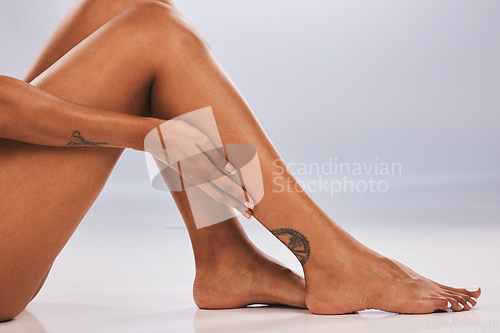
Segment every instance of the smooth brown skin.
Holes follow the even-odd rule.
[[[144,150],[144,139],[147,134],[166,122],[165,120],[124,114],[113,111],[98,109],[67,101],[50,94],[27,83],[17,79],[0,75],[0,138],[47,146],[63,147],[72,143],[75,148],[91,145],[119,148],[132,148],[138,150]],[[75,128],[79,130],[76,138],[72,135]],[[156,153],[160,158],[165,154]],[[179,135],[178,131],[173,131],[175,135]],[[87,141],[79,139],[80,137]]]
[[[182,120],[168,120],[130,115],[112,111],[93,108],[59,98],[20,80],[0,75],[0,138],[47,146],[76,148],[92,146],[97,147],[130,148],[146,151],[163,163],[170,165],[171,169],[177,170],[177,163],[169,162],[168,156],[183,160],[181,175],[184,181],[199,184],[200,189],[217,201],[238,210],[248,218],[252,217],[250,209],[254,208],[254,202],[246,191],[229,177],[237,171],[228,161],[223,151],[217,150],[209,137],[192,125]],[[165,150],[161,144],[149,144],[145,148],[145,137],[151,133],[157,136],[161,132],[164,143],[169,142]],[[197,157],[190,160],[193,155]]]
[[[1,217],[0,230],[4,239],[0,245],[0,272],[11,272],[0,276],[0,320],[11,318],[18,314],[40,289],[54,260],[99,194],[122,151],[121,149],[98,148],[53,148],[0,139],[0,182],[11,193],[0,198]],[[160,32],[162,41],[170,40],[158,56],[169,56],[171,48],[184,51],[191,43],[192,32],[180,25],[171,30],[172,19],[165,9],[145,5],[121,20],[120,27],[111,30],[115,31],[115,44],[108,43],[110,31],[90,46],[80,46],[34,82],[35,86],[64,99],[97,108],[117,111],[139,116],[150,116],[149,93],[156,74],[148,65],[137,69],[136,63],[144,63],[142,48],[151,48],[151,29]],[[176,191],[173,195],[186,222],[192,240],[197,268],[194,296],[198,306],[205,308],[220,308],[237,307],[252,303],[283,303],[304,308],[305,287],[303,279],[259,251],[248,239],[236,219],[224,222],[210,228],[196,229],[185,194]],[[144,1],[80,1],[73,8],[60,25],[26,75],[24,80],[30,82],[95,30],[118,14]],[[95,81],[95,68],[99,68],[100,84],[87,84]],[[173,117],[163,110],[158,110],[158,116],[167,119]],[[166,25],[154,27],[156,21],[165,21]],[[93,58],[86,63],[80,59]],[[145,21],[155,16],[150,24]],[[103,51],[101,44],[108,46]],[[37,202],[27,206],[26,202]]]
[[[468,310],[480,293],[443,286],[420,276],[399,263],[386,258],[360,244],[337,225],[302,191],[275,193],[278,189],[272,178],[275,171],[284,164],[242,97],[217,62],[205,40],[172,6],[153,2],[136,5],[144,1],[87,1],[78,2],[26,76],[26,81],[30,81],[46,69],[32,84],[56,96],[92,107],[141,116],[149,116],[166,119],[207,106],[213,109],[223,142],[253,145],[258,151],[264,177],[265,196],[252,213],[268,229],[291,228],[299,231],[307,237],[311,245],[311,257],[304,267],[307,289],[299,276],[269,259],[250,242],[235,219],[202,229],[196,229],[184,193],[172,193],[190,232],[196,261],[197,274],[193,293],[197,305],[204,308],[230,308],[257,302],[306,306],[315,314],[340,314],[371,308],[404,313],[424,313],[447,309],[450,301],[453,311]],[[0,320],[7,320],[21,312],[40,288],[53,262],[100,192],[122,150],[110,148],[84,148],[78,149],[46,147],[0,139],[0,181],[6,190],[0,199],[0,208],[2,213],[0,255]],[[283,181],[294,189],[296,181],[291,174],[286,174]],[[105,26],[73,49],[69,50],[100,26],[110,20]],[[53,62],[68,52],[62,59],[52,66]],[[118,13],[135,6],[113,19]]]

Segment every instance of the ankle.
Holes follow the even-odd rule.
[[[200,273],[211,273],[215,271],[222,272],[238,269],[249,269],[254,266],[255,266],[258,261],[258,250],[249,244],[235,244],[233,245],[227,244],[223,246],[218,245],[213,247],[208,250],[200,251],[195,251],[195,261],[197,274]]]
[[[210,267],[214,265],[222,265],[226,263],[232,263],[255,252],[256,248],[250,241],[237,221],[230,220],[210,227],[199,229],[188,229],[192,244],[197,268]]]

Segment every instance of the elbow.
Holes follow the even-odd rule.
[[[17,80],[13,78],[6,76],[0,75],[0,106],[2,109],[2,113],[3,113],[5,106],[9,104],[12,99],[13,94],[15,93],[16,83]]]
[[[12,82],[12,78],[6,76],[0,75],[0,138],[5,138],[5,132],[7,128],[10,117],[11,118],[10,114],[13,108],[10,106],[13,92],[12,89],[13,84]]]
[[[0,75],[0,138],[7,138],[6,134],[10,125],[20,116],[20,109],[24,99],[26,98],[26,87],[23,85],[28,85],[27,83],[11,77]]]
[[[0,76],[0,138],[4,138],[5,128],[6,128],[7,116],[7,110],[5,107],[5,99],[4,95],[6,94],[5,89],[5,81],[6,83],[5,76]]]
[[[0,75],[0,83],[3,87],[4,81],[5,83],[10,79],[12,78],[9,77],[4,75]]]
[[[4,103],[6,92],[7,94],[8,86],[8,77],[1,75],[0,76],[0,102]]]
[[[18,80],[14,78],[2,75],[0,75],[0,101],[4,102],[8,102],[7,101],[12,94],[16,84],[16,82],[20,80]]]
[[[0,86],[1,90],[2,90],[7,87],[9,83],[12,79],[13,78],[4,75],[0,75]]]

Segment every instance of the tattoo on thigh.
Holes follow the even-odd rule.
[[[106,145],[109,143],[101,142],[92,142],[87,140],[82,137],[80,132],[78,131],[73,131],[72,137],[75,138],[70,142],[65,145],[72,146],[99,146]]]
[[[294,229],[284,228],[279,229],[271,230],[271,233],[275,236],[289,248],[299,260],[303,267],[309,258],[310,254],[310,247],[308,239],[304,235]]]

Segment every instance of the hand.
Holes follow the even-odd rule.
[[[183,121],[174,119],[163,123],[147,135],[145,142],[145,150],[150,153],[156,158],[170,166],[180,174],[184,180],[199,188],[217,201],[238,210],[247,218],[251,218],[252,214],[250,209],[254,209],[254,202],[247,192],[228,176],[236,174],[236,169],[227,160],[221,148],[215,148],[209,137],[193,126]]]

